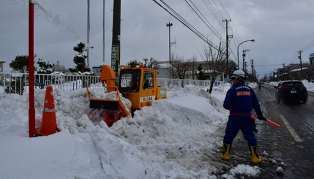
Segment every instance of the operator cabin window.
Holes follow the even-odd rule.
[[[137,92],[139,89],[139,77],[140,71],[134,70],[132,71],[123,71],[121,74],[121,82],[120,87],[122,88],[123,92]]]
[[[154,86],[154,76],[152,75],[155,75],[151,72],[144,72],[144,77],[143,84],[144,88],[153,88]]]

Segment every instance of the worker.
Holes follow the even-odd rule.
[[[223,106],[226,110],[227,108],[230,112],[229,119],[227,124],[223,141],[223,151],[220,157],[225,160],[230,160],[230,151],[232,143],[238,132],[240,128],[248,144],[251,154],[253,163],[257,163],[261,162],[261,158],[258,155],[258,150],[257,141],[254,134],[254,125],[251,120],[256,118],[251,113],[253,108],[257,114],[257,118],[261,120],[266,120],[263,116],[258,99],[253,89],[245,84],[244,82],[246,78],[245,73],[241,70],[236,70],[231,77],[232,81],[232,87],[228,91],[225,98]]]
[[[260,81],[259,83],[259,90],[260,92],[261,88],[262,83]]]
[[[150,82],[153,82],[151,80],[152,78],[150,73],[144,73],[143,87],[148,87],[146,88],[151,87],[154,85]]]

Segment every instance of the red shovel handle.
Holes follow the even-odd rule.
[[[280,125],[277,124],[269,120],[266,120],[267,122],[274,125],[279,128],[280,128]]]

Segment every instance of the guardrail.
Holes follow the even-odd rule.
[[[88,85],[90,89],[100,89],[106,91],[102,84],[99,80],[99,76],[79,75],[42,74],[41,74],[34,74],[34,85],[35,89],[44,89],[48,86],[52,86],[55,91],[55,89],[64,90],[76,90],[81,88],[85,88]],[[22,95],[28,94],[29,90],[28,77],[28,73],[0,73],[0,93],[14,93]],[[167,87],[168,90],[179,88],[183,88],[187,85],[193,85],[206,88],[206,87],[210,88],[210,81],[208,80],[177,79],[159,78],[157,80],[157,85],[160,86]],[[223,84],[223,81],[215,81],[214,86],[219,86]]]

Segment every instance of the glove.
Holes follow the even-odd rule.
[[[257,113],[257,118],[260,120],[265,120],[266,122],[266,117],[265,119],[262,113],[263,112],[258,112],[260,113]]]

